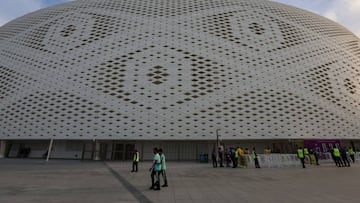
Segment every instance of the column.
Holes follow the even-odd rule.
[[[100,160],[100,143],[97,141],[95,141],[94,153],[93,160]]]
[[[1,140],[0,143],[0,158],[5,158],[6,147],[7,145],[7,141],[3,140]]]

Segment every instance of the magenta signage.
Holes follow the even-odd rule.
[[[308,148],[309,149],[316,149],[320,151],[321,152],[329,152],[334,146],[338,146],[336,147],[340,148],[340,140],[304,140],[304,146]]]

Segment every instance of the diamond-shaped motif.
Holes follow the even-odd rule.
[[[169,76],[169,74],[165,72],[167,71],[166,68],[163,67],[158,65],[159,66],[155,66],[152,68],[150,68],[151,73],[145,74],[149,77],[150,77],[149,81],[150,81],[154,84],[158,85],[166,81],[166,79],[165,77]]]

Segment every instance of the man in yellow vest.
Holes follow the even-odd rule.
[[[257,155],[255,147],[253,147],[252,155],[251,153],[253,160],[254,158],[255,166],[256,168],[260,168],[260,167],[258,159],[258,155]]]
[[[139,152],[135,149],[134,148],[133,157],[133,164],[131,173],[132,172],[138,172],[138,168],[139,156]]]
[[[240,154],[239,156],[239,152],[238,148],[240,147],[237,147],[234,152],[233,167],[234,168],[238,167],[238,161]]]
[[[299,147],[297,151],[297,155],[301,162],[303,168],[305,168],[304,159],[304,152],[302,148],[303,147]]]
[[[309,155],[309,151],[305,146],[304,151],[304,156],[305,156]]]
[[[338,148],[335,146],[334,145],[333,152],[335,162],[338,167],[344,166],[344,165],[341,160],[340,156],[340,152]]]

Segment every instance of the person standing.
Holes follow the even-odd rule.
[[[243,156],[244,152],[241,147],[238,147],[237,150],[238,154],[237,163],[239,166],[243,165],[242,159],[243,161]]]
[[[139,152],[135,149],[134,148],[133,157],[133,164],[131,173],[132,172],[138,172],[138,168],[139,156]]]
[[[316,165],[319,165],[319,149],[317,148],[314,149],[314,154]]]
[[[258,155],[257,155],[255,147],[253,147],[252,155],[251,153],[253,160],[254,158],[255,166],[256,168],[260,168],[260,167],[258,159]]]
[[[152,184],[150,188],[150,189],[159,190],[160,190],[160,177],[161,165],[161,161],[159,153],[157,148],[154,148],[153,150],[154,156],[152,165],[149,170],[150,172],[151,170],[151,176]],[[153,181],[155,181],[154,179],[156,178],[156,182]]]
[[[159,153],[161,161],[161,172],[160,172],[164,181],[164,184],[160,187],[168,187],[166,172],[166,159],[162,149],[160,147],[159,152]]]
[[[329,151],[332,159],[336,165],[337,167],[337,162],[335,157],[334,154],[334,148],[333,150],[332,146],[329,145],[329,149],[331,149]]]
[[[217,150],[213,149],[212,154],[212,163],[214,168],[217,168],[217,160],[216,151]]]
[[[220,166],[220,167],[224,167],[223,164],[224,150],[224,149],[223,145],[220,145],[218,149],[219,162]]]
[[[248,167],[248,161],[249,157],[251,154],[249,149],[247,148],[246,147],[244,151],[243,162],[245,167]]]
[[[303,151],[304,157],[304,162],[306,158],[308,164],[311,164],[311,159],[309,155],[309,151],[308,148],[304,147]]]
[[[233,168],[237,168],[238,166],[239,153],[238,150],[239,147],[238,146],[235,150],[234,154],[233,167]]]
[[[303,168],[305,168],[304,159],[304,153],[302,147],[299,147],[297,151],[298,158],[300,159],[301,163]]]
[[[354,164],[355,161],[355,153],[352,147],[349,147],[348,152],[351,159]]]
[[[225,153],[226,167],[230,167],[231,159],[231,154],[230,149],[227,149]]]
[[[347,151],[346,147],[342,146],[340,150],[341,160],[342,158],[342,162],[344,165],[342,166],[345,166],[350,167],[350,163],[347,156]]]
[[[334,145],[333,152],[334,158],[336,165],[337,166],[339,167],[344,166],[344,165],[341,160],[340,156],[340,152],[338,148],[335,146]]]

